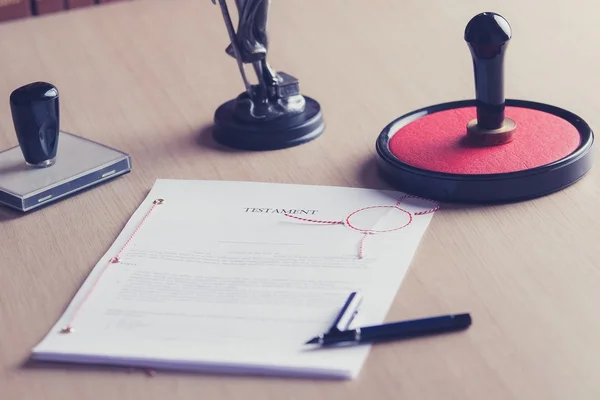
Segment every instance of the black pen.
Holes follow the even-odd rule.
[[[359,310],[360,306],[362,302],[362,295],[356,292],[352,292],[347,299],[345,303],[327,333],[330,333],[347,330],[354,319]]]
[[[308,341],[306,344],[318,344],[321,346],[329,346],[339,344],[359,344],[404,339],[451,332],[467,329],[471,324],[472,321],[469,313],[461,314],[441,316],[399,322],[379,325],[362,327],[351,330],[330,332],[322,334]]]

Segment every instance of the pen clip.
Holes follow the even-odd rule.
[[[359,310],[360,306],[362,303],[362,296],[356,292],[352,292],[349,296],[335,319],[327,333],[347,331],[355,317]]]

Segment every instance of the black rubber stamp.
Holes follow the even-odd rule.
[[[15,132],[19,145],[0,152],[0,204],[24,212],[36,209],[127,173],[131,171],[131,161],[129,155],[82,137],[61,130],[60,118],[59,91],[56,86],[46,82],[33,82],[20,87],[11,93],[9,101]]]
[[[484,12],[476,15],[468,21],[464,30],[463,39],[472,59],[475,98],[447,102],[428,106],[404,114],[390,122],[380,133],[376,143],[377,158],[381,175],[398,190],[441,202],[454,203],[508,203],[533,199],[563,190],[581,180],[592,167],[594,134],[591,128],[583,118],[566,109],[544,103],[505,97],[505,78],[504,69],[509,43],[512,39],[513,29],[505,17],[493,12]]]

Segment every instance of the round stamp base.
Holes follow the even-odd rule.
[[[506,116],[516,121],[517,127],[510,142],[496,146],[477,146],[469,143],[467,136],[467,125],[474,115],[476,104],[475,100],[458,101],[440,104],[413,111],[394,120],[384,128],[377,140],[378,168],[384,179],[399,190],[436,201],[450,203],[475,203],[484,204],[517,202],[545,196],[563,189],[575,183],[589,171],[592,165],[593,132],[587,123],[580,117],[566,110],[546,104],[522,100],[506,99]]]
[[[310,97],[304,96],[306,102],[304,112],[290,117],[283,117],[269,121],[251,123],[237,120],[234,116],[235,100],[228,101],[219,107],[215,113],[213,135],[216,141],[225,146],[242,150],[277,150],[296,146],[306,143],[315,139],[323,133],[325,126],[320,104]]]

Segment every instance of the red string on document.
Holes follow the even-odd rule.
[[[150,208],[136,227],[125,243],[116,255],[109,260],[108,263],[99,275],[86,295],[84,299],[78,306],[70,319],[69,323],[61,329],[61,333],[68,334],[74,331],[73,325],[76,318],[83,306],[87,301],[111,264],[118,264],[121,260],[121,255],[129,245],[134,237],[138,232],[147,219],[157,206],[164,203],[164,199],[155,199]]]
[[[359,244],[358,255],[360,259],[364,258],[364,251],[366,238],[374,234],[398,231],[408,226],[413,220],[413,216],[428,214],[439,210],[439,204],[430,200],[424,199],[420,197],[412,195],[404,195],[398,199],[395,205],[381,205],[364,207],[354,211],[349,214],[342,220],[321,220],[305,218],[290,214],[283,214],[287,217],[293,218],[305,222],[332,225],[342,225],[350,229],[363,234]],[[403,213],[407,216],[407,221],[394,227],[382,230],[368,229],[361,228],[352,222],[352,218],[357,216],[359,213],[376,208],[385,208]],[[430,209],[413,213],[411,213],[405,209],[400,207],[400,203],[409,198],[415,198],[430,202],[434,204]]]

